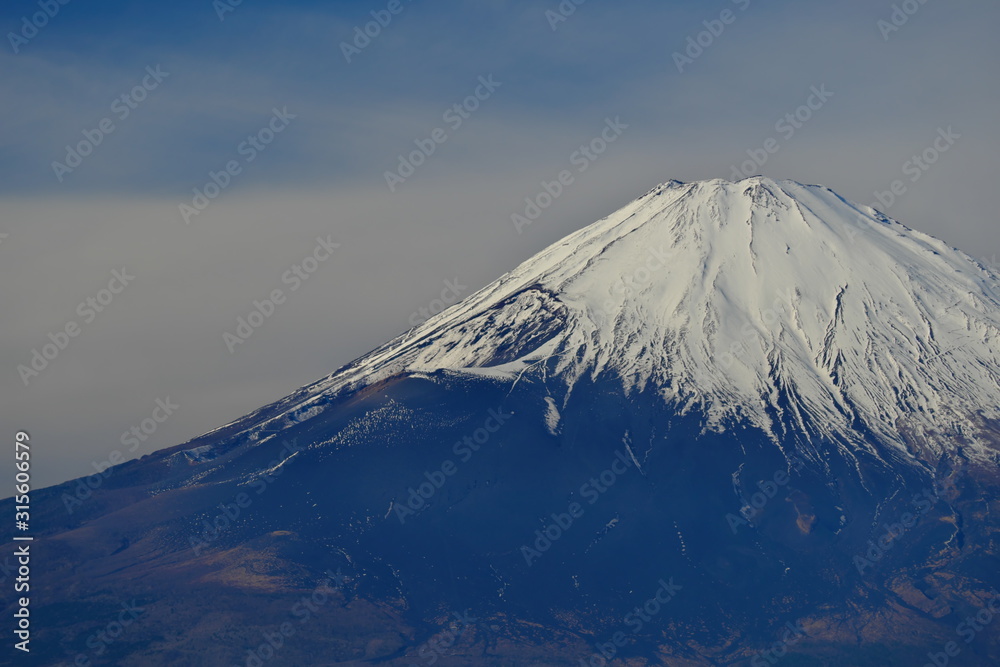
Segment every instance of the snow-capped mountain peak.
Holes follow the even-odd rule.
[[[834,438],[867,429],[880,440],[911,450],[916,437],[933,452],[960,438],[974,453],[989,454],[976,437],[1000,412],[1000,284],[996,275],[940,241],[912,230],[870,208],[848,202],[827,188],[756,177],[734,183],[722,180],[663,184],[611,215],[563,239],[457,305],[308,389],[306,402],[403,372],[457,371],[511,380],[541,376],[566,400],[581,377],[613,376],[626,393],[652,389],[683,412],[696,409],[706,414],[706,428],[721,430],[743,419],[778,437],[783,431]]]

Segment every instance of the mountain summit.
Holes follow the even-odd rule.
[[[871,434],[909,454],[936,454],[961,442],[970,457],[996,456],[979,435],[1000,417],[1000,279],[963,252],[890,219],[870,207],[850,203],[827,188],[754,176],[736,183],[720,180],[662,184],[608,217],[565,238],[459,304],[314,386],[311,401],[400,373],[448,370],[515,380],[527,371],[545,375],[563,404],[579,378],[614,375],[626,393],[651,387],[683,412],[698,408],[713,431],[746,419],[776,437],[792,434],[863,441]]]
[[[972,640],[960,646],[964,665],[1000,663],[1000,624],[982,620],[997,604],[1000,523],[1000,279],[966,255],[821,187],[756,177],[736,182],[664,183],[610,216],[563,239],[460,303],[319,381],[195,440],[33,495],[33,522],[47,527],[31,546],[46,562],[45,576],[31,582],[40,659],[50,664],[189,665],[628,665],[821,665],[906,665],[947,662],[968,618],[980,619]],[[123,602],[142,609],[142,617],[112,644],[94,638],[120,615]]]

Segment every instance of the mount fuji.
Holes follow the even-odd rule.
[[[662,184],[613,214],[559,241],[465,300],[311,385],[197,439],[109,469],[96,489],[82,479],[36,493],[35,524],[47,526],[33,546],[48,565],[38,596],[39,654],[57,664],[188,665],[893,665],[984,665],[1000,663],[1000,569],[1000,277],[960,251],[822,187],[756,178]],[[119,616],[124,603],[144,610],[117,638],[99,634]]]

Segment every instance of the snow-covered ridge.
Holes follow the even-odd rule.
[[[699,409],[709,416],[707,427],[721,430],[734,419],[745,418],[776,436],[788,428],[818,436],[846,433],[863,424],[882,440],[905,447],[902,432],[927,437],[932,448],[943,449],[960,434],[974,453],[982,416],[1000,419],[1000,278],[968,256],[931,237],[909,229],[866,206],[851,204],[827,188],[756,177],[734,183],[721,180],[662,184],[610,216],[568,236],[457,305],[305,390],[297,410],[323,397],[363,386],[401,372],[428,372],[445,369],[517,379],[524,373],[547,372],[549,384],[563,382],[567,396],[579,378],[606,373],[619,377],[625,392],[652,388],[682,410]]]

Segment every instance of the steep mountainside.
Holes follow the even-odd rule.
[[[39,664],[194,665],[775,665],[890,665],[935,664],[992,665],[1000,661],[998,546],[1000,523],[1000,279],[966,255],[821,187],[755,177],[738,182],[668,183],[543,251],[466,300],[314,384],[193,441],[37,494],[32,520],[46,529],[32,547],[47,571],[35,585]],[[108,636],[125,603],[140,607],[136,621]]]

